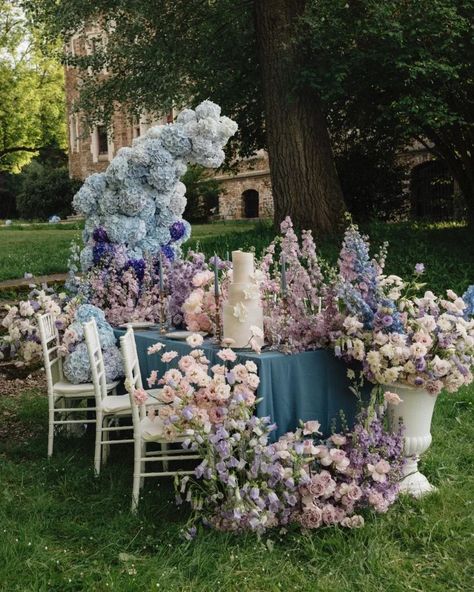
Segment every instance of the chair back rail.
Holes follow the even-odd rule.
[[[128,327],[126,333],[120,337],[121,352],[123,360],[125,379],[125,383],[128,389],[132,411],[132,418],[135,429],[139,428],[140,421],[144,418],[146,413],[144,405],[140,406],[136,404],[133,392],[136,389],[143,388],[138,356],[136,346],[134,332],[132,327]]]
[[[96,405],[100,406],[102,401],[107,395],[107,389],[105,368],[99,336],[95,319],[93,319],[83,324],[86,344],[90,360],[92,380],[94,387],[96,399]]]
[[[65,379],[64,378],[62,364],[62,359],[59,353],[60,344],[58,331],[56,325],[56,317],[51,313],[47,313],[42,315],[38,315],[38,325],[43,354],[44,366],[47,380],[48,396],[54,396],[54,384]]]

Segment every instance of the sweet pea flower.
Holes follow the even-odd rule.
[[[420,275],[424,273],[425,271],[425,265],[422,263],[417,263],[415,266],[415,273],[418,275]]]
[[[165,352],[161,357],[161,361],[164,363],[168,363],[170,362],[178,356],[178,353],[175,351],[168,351],[170,352]]]
[[[403,402],[402,400],[397,393],[386,391],[384,394],[384,401],[388,404],[394,405],[395,406]]]

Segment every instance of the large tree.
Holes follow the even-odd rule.
[[[474,93],[472,58],[474,54],[472,27],[474,12],[474,0],[309,0],[299,30],[299,38],[305,53],[305,68],[299,71],[303,88],[310,85],[321,95],[331,119],[342,114],[353,130],[370,129],[382,138],[390,138],[396,145],[418,139],[436,156],[444,160],[463,193],[467,205],[470,224],[474,224]]]
[[[333,159],[326,122],[318,92],[309,85],[295,84],[302,65],[301,45],[294,41],[294,31],[308,3],[302,0],[163,0],[152,2],[148,0],[29,0],[28,4],[36,18],[49,25],[51,34],[61,36],[65,41],[94,22],[99,23],[108,36],[105,44],[94,43],[95,51],[87,57],[69,57],[68,61],[82,71],[80,108],[87,112],[91,120],[108,120],[118,102],[126,106],[131,114],[144,109],[160,111],[210,98],[221,105],[225,113],[238,121],[240,132],[232,148],[243,157],[262,147],[268,148],[275,207],[275,223],[290,214],[297,226],[311,228],[321,233],[333,232],[339,223],[344,206],[342,194]],[[101,75],[105,67],[108,75]]]
[[[30,25],[17,2],[10,0],[0,0],[0,171],[17,171],[24,164],[29,161],[38,150],[48,145],[65,146],[65,110],[63,72],[59,63],[44,54],[40,46],[38,34]]]

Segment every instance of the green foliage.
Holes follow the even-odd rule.
[[[192,223],[199,222],[206,222],[218,210],[219,198],[222,191],[220,183],[210,176],[206,169],[197,165],[189,167],[181,180],[186,186],[186,194],[187,202],[184,214],[184,218]]]
[[[333,135],[334,149],[336,166],[341,183],[345,202],[355,221],[364,222],[375,219],[395,221],[408,218],[410,211],[409,195],[404,189],[404,182],[407,176],[404,168],[397,160],[397,150],[392,141],[381,138],[376,134],[362,134],[356,130],[341,130]]]
[[[54,44],[46,48],[41,46],[40,32],[28,22],[21,8],[20,0],[0,0],[0,170],[17,172],[26,163],[30,160],[39,147],[55,143],[64,147],[66,143],[65,128],[64,80],[63,69],[58,61],[46,56],[43,49],[51,50]]]
[[[171,592],[208,592],[212,590],[234,592],[276,592],[280,591],[323,592],[387,591],[468,592],[474,588],[472,549],[473,514],[471,510],[474,461],[474,392],[473,388],[461,390],[458,395],[440,396],[435,409],[432,446],[422,459],[423,470],[440,491],[422,500],[402,499],[385,515],[366,514],[366,526],[359,530],[327,528],[309,534],[273,533],[261,540],[251,535],[243,536],[205,531],[192,543],[181,540],[178,533],[188,519],[185,511],[174,505],[172,484],[167,480],[147,479],[138,515],[130,514],[133,454],[130,446],[113,446],[110,460],[99,479],[93,477],[93,431],[79,439],[57,438],[53,460],[46,460],[47,420],[47,399],[37,388],[18,395],[0,392],[0,413],[2,420],[0,443],[0,480],[2,487],[0,498],[0,523],[3,529],[0,544],[0,581],[5,592],[105,592],[148,592],[152,590]]]
[[[72,199],[82,182],[70,179],[67,167],[54,168],[37,161],[33,161],[23,169],[19,179],[20,187],[17,199],[17,209],[21,217],[25,219],[46,219],[54,214],[63,218],[72,213]]]
[[[67,63],[81,68],[81,94],[78,106],[86,111],[90,121],[110,121],[116,101],[126,105],[132,115],[139,115],[144,109],[157,113],[165,113],[172,107],[198,103],[202,100],[210,98],[221,106],[224,113],[237,121],[240,129],[229,149],[237,147],[242,155],[248,155],[265,144],[263,134],[263,110],[257,61],[256,41],[251,3],[222,0],[218,2],[204,2],[200,0],[163,0],[159,2],[144,0],[101,0],[94,2],[79,0],[24,0],[34,22],[46,25],[52,42],[59,36],[66,40],[92,22],[99,22],[107,35],[107,45],[96,35],[95,51],[89,56],[67,56]],[[105,66],[108,70],[108,77],[98,76]]]

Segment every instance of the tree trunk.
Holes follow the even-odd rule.
[[[297,48],[291,41],[295,19],[302,14],[305,4],[304,0],[254,0],[257,41],[264,96],[266,132],[274,203],[274,221],[277,226],[288,214],[297,228],[311,229],[319,235],[331,234],[341,225],[343,212],[345,208],[343,197],[333,158],[327,126],[319,98],[314,91],[295,88],[295,73],[299,68]]]

